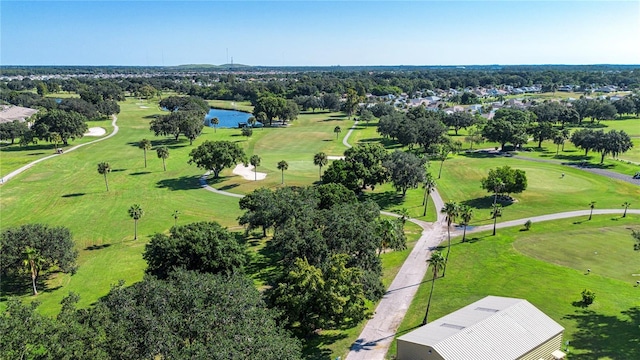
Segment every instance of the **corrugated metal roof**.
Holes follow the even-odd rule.
[[[434,321],[408,334],[401,336],[399,340],[430,346],[446,359],[474,360],[490,358],[497,356],[501,359],[515,359],[562,332],[564,328],[527,301],[522,299],[488,296],[457,311]]]

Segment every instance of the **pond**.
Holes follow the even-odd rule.
[[[220,128],[238,128],[240,123],[246,124],[249,118],[254,115],[249,113],[233,110],[227,110],[211,108],[204,120],[206,126],[214,127],[211,123],[211,119],[215,117],[219,118],[219,124],[215,127]],[[254,127],[260,127],[263,125],[257,121]]]

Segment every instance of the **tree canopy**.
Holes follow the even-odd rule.
[[[71,272],[75,270],[77,254],[70,230],[65,227],[53,227],[43,224],[26,224],[18,227],[6,228],[0,235],[0,273],[7,273],[11,272],[18,273],[23,269],[25,260],[33,260],[37,257],[37,264],[33,262],[31,270],[35,270],[35,277],[39,276],[40,272],[46,272],[50,270],[60,270],[64,272]],[[31,253],[27,259],[27,253]]]
[[[64,144],[68,145],[69,139],[81,138],[88,129],[86,122],[87,118],[79,113],[72,111],[69,112],[55,109],[46,112],[43,116],[39,117],[34,123],[33,128],[36,132],[37,137],[41,139],[48,139],[50,133],[54,132],[59,134]]]
[[[175,226],[171,228],[169,236],[161,233],[156,233],[145,247],[143,258],[147,261],[148,265],[146,272],[160,278],[166,278],[174,268],[182,268],[207,273],[218,273],[229,274],[242,272],[246,261],[246,255],[243,247],[231,232],[214,222],[200,222],[181,226]]]
[[[424,182],[426,174],[426,170],[425,166],[427,162],[425,158],[419,158],[414,154],[396,150],[387,158],[383,164],[388,171],[392,182],[397,191],[401,191],[404,197],[406,195],[406,191],[410,188],[417,188],[420,184]]]
[[[491,193],[500,194],[511,194],[523,192],[527,187],[527,180],[525,171],[518,169],[513,169],[508,166],[504,166],[493,169],[490,169],[487,177],[481,180],[482,188]]]
[[[507,108],[496,110],[494,117],[488,120],[482,131],[482,136],[489,141],[494,141],[501,144],[501,149],[504,149],[505,144],[510,142],[515,145],[522,144],[522,138],[526,143],[528,123],[535,117],[532,113],[522,110]]]
[[[215,178],[218,178],[221,171],[225,168],[230,167],[236,164],[245,162],[246,156],[244,152],[236,143],[227,141],[211,141],[207,140],[191,151],[189,155],[190,157],[189,164],[193,164],[208,171],[212,171]]]
[[[280,308],[285,315],[291,327],[300,331],[304,336],[319,328],[334,329],[346,324],[355,324],[368,317],[371,313],[367,310],[363,287],[360,281],[362,274],[360,269],[346,266],[349,259],[347,254],[334,254],[329,260],[328,264],[324,270],[311,264],[305,259],[297,258],[288,271],[279,279],[276,287],[268,293],[273,304]]]
[[[300,342],[292,337],[278,319],[278,312],[267,308],[251,280],[239,275],[227,276],[181,271],[173,273],[165,281],[149,276],[130,287],[116,286],[91,309],[75,309],[79,297],[72,293],[62,301],[63,309],[55,320],[35,312],[36,303],[24,304],[18,299],[8,300],[6,311],[0,313],[0,353],[9,358],[48,359],[121,359],[126,360],[160,358],[169,359],[201,358],[214,359],[300,359],[302,355]]]

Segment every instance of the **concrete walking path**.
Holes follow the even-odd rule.
[[[384,359],[386,354],[405,315],[424,277],[428,267],[427,260],[432,252],[446,237],[446,221],[443,215],[438,211],[438,219],[434,224],[415,219],[408,220],[422,227],[422,235],[407,258],[385,294],[379,303],[372,318],[366,324],[359,337],[351,347],[350,351],[346,358],[348,360],[359,360]],[[435,207],[431,211],[442,208],[444,203],[438,192],[434,190],[431,194]],[[381,214],[398,217],[399,215],[383,211]]]
[[[221,190],[216,189],[207,184],[207,179],[211,172],[212,171],[207,171],[206,173],[201,176],[199,180],[202,187],[207,190],[217,194],[238,198],[242,198],[245,196],[241,194],[237,194]]]
[[[353,125],[349,130],[343,139],[343,145],[347,147],[348,148],[352,148],[352,145],[349,144],[348,141],[349,138],[358,124],[358,120],[356,120]]]
[[[0,184],[3,184],[10,180],[14,177],[30,168],[34,165],[43,161],[59,156],[63,155],[67,153],[75,150],[84,146],[96,143],[105,140],[114,136],[118,133],[119,128],[116,123],[118,118],[114,115],[112,115],[112,119],[113,132],[106,136],[87,143],[77,145],[70,148],[64,151],[64,153],[58,154],[53,154],[34,161],[28,164],[23,166],[16,170],[8,174],[0,179]]]

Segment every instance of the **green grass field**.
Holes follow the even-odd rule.
[[[255,154],[261,157],[261,164],[256,171],[268,174],[266,179],[262,181],[245,180],[237,176],[231,177],[231,171],[227,170],[222,174],[224,178],[217,180],[211,179],[210,184],[215,187],[237,193],[248,193],[259,187],[275,188],[281,185],[282,173],[277,168],[277,163],[282,160],[287,161],[289,167],[284,173],[285,184],[295,186],[308,185],[318,180],[319,168],[313,164],[313,156],[319,152],[324,152],[330,156],[341,156],[346,148],[342,143],[342,139],[346,134],[347,129],[353,125],[353,121],[347,119],[339,113],[308,113],[302,115],[290,125],[285,128],[263,128],[255,129],[251,138],[246,142],[245,149],[248,156]],[[227,129],[231,134],[231,139],[242,139],[237,129]],[[333,132],[334,126],[340,126],[343,130],[338,139]]]
[[[16,139],[16,143],[12,144],[5,142],[0,143],[0,177],[4,176],[17,169],[31,162],[47,156],[55,154],[55,145],[47,142],[41,142],[24,146],[19,145],[19,139]],[[65,150],[80,144],[88,143],[97,139],[97,137],[85,136],[75,140],[70,139],[68,145],[59,144],[58,147]],[[88,127],[100,127],[106,130],[108,136],[113,130],[111,124],[111,120],[104,120],[100,121],[93,121],[87,122]]]
[[[220,100],[207,100],[207,103],[211,106],[215,108],[221,109],[236,110],[240,111],[249,112],[249,113],[253,112],[253,107],[249,101],[236,102],[232,101]]]
[[[518,219],[532,216],[566,211],[587,209],[590,202],[595,200],[597,208],[619,208],[626,200],[633,203],[640,199],[640,187],[621,181],[603,177],[570,167],[547,163],[542,163],[503,157],[496,157],[479,154],[467,154],[457,156],[445,162],[438,188],[445,201],[455,201],[466,204],[475,209],[475,216],[471,223],[475,225],[480,225],[490,223],[490,209],[493,199],[492,195],[481,188],[481,179],[487,176],[489,169],[506,165],[525,171],[528,181],[528,188],[522,193],[513,195],[518,202],[504,207],[502,216],[499,221]],[[560,176],[565,172],[565,178]]]
[[[447,276],[436,280],[429,318],[434,320],[488,295],[524,298],[565,327],[564,341],[570,340],[570,354],[572,358],[589,359],[630,359],[640,357],[640,349],[637,345],[637,331],[640,319],[639,287],[633,285],[639,278],[631,275],[640,273],[640,254],[634,253],[630,228],[640,229],[640,216],[630,216],[626,218],[606,216],[594,216],[593,221],[576,223],[575,218],[534,224],[530,231],[523,232],[518,228],[502,229],[495,238],[488,233],[473,234],[471,242],[460,244],[458,239],[454,239]],[[429,271],[399,329],[398,337],[421,324],[431,285],[432,275]],[[582,289],[589,289],[596,293],[595,302],[586,309],[579,305]],[[391,358],[396,352],[395,341],[386,358]],[[588,275],[586,269],[592,269]]]
[[[148,128],[150,119],[162,112],[150,102],[129,99],[121,104],[122,110],[118,117],[119,133],[113,138],[84,147],[38,164],[0,187],[0,207],[3,228],[26,223],[39,222],[51,225],[70,227],[79,251],[78,271],[74,276],[59,274],[51,276],[46,285],[48,290],[39,295],[40,311],[46,314],[54,314],[59,310],[59,301],[71,291],[81,294],[80,306],[86,306],[107,293],[111,285],[124,278],[129,284],[140,280],[146,265],[141,257],[144,245],[154,233],[167,231],[175,223],[172,214],[176,209],[180,212],[178,223],[213,220],[233,229],[239,229],[236,218],[241,214],[237,199],[211,193],[201,189],[198,179],[204,171],[188,164],[188,152],[204,140],[226,140],[238,142],[248,154],[260,154],[264,165],[257,170],[268,172],[267,180],[259,182],[245,180],[231,174],[231,169],[225,170],[220,187],[227,185],[235,191],[249,192],[259,186],[280,187],[280,172],[275,168],[276,162],[285,159],[291,164],[285,175],[286,184],[309,185],[317,180],[318,168],[313,165],[312,156],[319,151],[339,155],[345,150],[342,140],[346,130],[337,141],[332,129],[337,125],[347,128],[353,123],[334,113],[321,113],[301,116],[294,124],[286,128],[256,129],[249,139],[239,136],[239,129],[219,129],[205,128],[201,137],[191,147],[185,138],[177,142],[165,137],[154,137]],[[10,171],[34,159],[38,155],[31,155],[34,149],[16,147],[2,156],[3,169]],[[136,146],[142,138],[150,139],[154,146],[167,145],[170,150],[166,173],[162,169],[162,163],[153,150],[147,153],[148,168],[144,168],[143,151]],[[146,213],[139,222],[139,241],[133,241],[133,221],[127,214],[127,209],[137,202]],[[109,162],[113,170],[108,176],[110,192],[106,191],[104,179],[97,171],[97,164],[103,161]],[[3,296],[29,294],[28,286],[3,288]],[[232,188],[239,183],[239,189]]]

